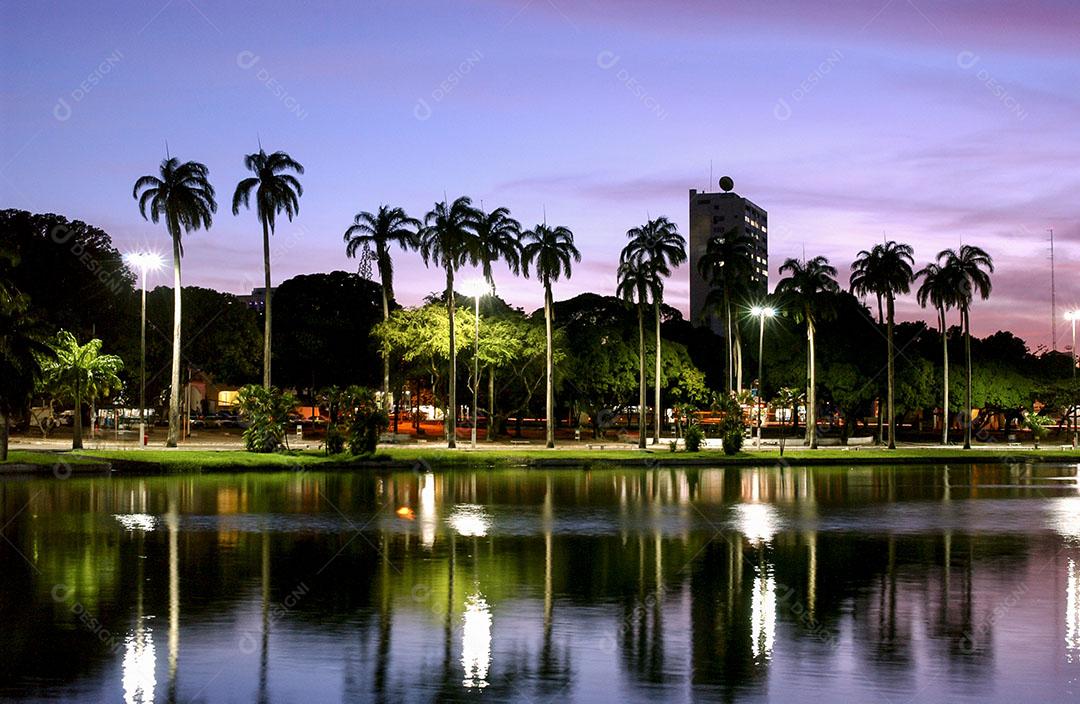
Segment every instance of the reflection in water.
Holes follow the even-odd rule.
[[[769,568],[758,568],[752,588],[751,621],[751,649],[754,658],[768,660],[772,654],[774,638],[776,614],[775,579]]]
[[[777,532],[778,524],[775,507],[769,504],[759,503],[736,505],[736,524],[740,532],[754,545],[769,542]]]
[[[1065,641],[1066,648],[1065,653],[1067,663],[1080,662],[1080,572],[1078,572],[1076,562],[1070,556],[1067,560],[1066,606]]]
[[[151,629],[143,627],[141,621],[136,628],[125,637],[125,651],[122,666],[122,684],[124,692],[124,700],[126,704],[151,704],[154,700],[154,692],[156,683],[155,672],[155,650]]]
[[[458,534],[468,537],[482,537],[486,536],[491,525],[491,520],[484,507],[476,504],[456,504],[447,520],[449,524]]]
[[[469,688],[486,688],[489,683],[487,679],[491,657],[491,636],[492,618],[489,606],[482,594],[478,592],[467,597],[465,610],[463,615],[461,663],[464,671],[463,686]]]
[[[148,532],[153,531],[156,525],[156,518],[149,514],[115,514],[114,517],[127,531],[143,531]]]
[[[431,471],[421,477],[420,502],[420,513],[421,543],[426,548],[431,548],[434,544],[437,527],[437,516],[435,494],[435,476]]]

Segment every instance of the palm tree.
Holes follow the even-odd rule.
[[[372,252],[378,269],[381,283],[383,318],[384,322],[389,320],[389,302],[394,299],[393,284],[393,264],[390,251],[395,243],[404,250],[415,249],[419,246],[418,232],[422,226],[419,220],[409,217],[402,208],[381,205],[376,215],[364,210],[355,216],[354,223],[344,233],[347,257],[353,258],[361,248],[365,256]],[[389,411],[389,349],[384,346],[382,351],[383,365],[383,411]]]
[[[419,249],[426,265],[432,262],[446,271],[446,302],[449,320],[449,344],[450,370],[448,380],[448,404],[446,424],[449,448],[456,448],[456,425],[457,415],[456,392],[456,358],[454,273],[465,264],[477,265],[481,260],[480,242],[476,232],[477,214],[469,198],[463,196],[450,203],[446,201],[436,203],[432,211],[426,214],[423,227],[419,235]]]
[[[667,271],[684,263],[687,258],[685,239],[677,232],[677,226],[664,216],[648,221],[644,226],[633,228],[626,233],[629,241],[623,251],[622,261],[633,259],[653,262],[658,270]],[[653,445],[659,443],[661,420],[661,361],[660,308],[662,301],[662,284],[658,294],[654,298],[655,320],[655,415]]]
[[[852,292],[858,295],[874,294],[880,298],[884,298],[886,305],[887,347],[887,413],[889,421],[888,448],[895,449],[895,439],[896,425],[894,412],[895,364],[894,331],[895,296],[909,292],[913,277],[913,249],[910,245],[888,241],[874,246],[871,250],[863,250],[859,252],[852,267],[850,282]]]
[[[102,340],[94,339],[81,346],[72,333],[60,330],[53,345],[54,357],[42,361],[43,382],[54,394],[74,401],[73,432],[72,449],[82,449],[82,407],[85,402],[91,402],[98,397],[122,386],[118,373],[124,367],[121,358],[115,355],[101,354]]]
[[[808,354],[807,369],[808,382],[807,389],[807,439],[811,448],[817,448],[816,418],[816,388],[815,329],[817,319],[828,313],[829,303],[825,297],[840,290],[835,280],[836,270],[825,257],[819,256],[809,260],[787,259],[780,268],[780,274],[790,273],[778,282],[775,293],[792,299],[792,305],[786,307],[797,321],[805,322],[807,329]]]
[[[265,294],[264,301],[264,312],[263,387],[271,387],[271,332],[272,326],[270,249],[269,236],[275,232],[276,215],[281,212],[285,213],[290,221],[298,211],[298,200],[303,191],[300,181],[289,170],[303,175],[305,168],[282,150],[269,155],[260,147],[260,152],[244,156],[245,167],[256,175],[239,181],[233,196],[232,209],[234,216],[239,214],[241,205],[248,208],[250,195],[254,190],[256,198],[256,212],[262,226]]]
[[[627,256],[628,245],[623,251],[618,271],[617,296],[636,306],[638,315],[639,331],[639,432],[638,447],[642,449],[646,447],[645,439],[647,430],[646,423],[645,340],[644,331],[644,311],[651,298],[654,303],[662,297],[663,284],[662,277],[671,273],[660,261],[631,255]],[[659,415],[659,403],[654,411]]]
[[[956,284],[954,304],[960,310],[965,343],[966,373],[966,416],[964,449],[971,449],[972,398],[972,370],[970,336],[970,308],[976,292],[984,300],[988,299],[992,288],[990,276],[994,271],[993,259],[987,252],[977,246],[963,245],[957,250],[947,249],[940,252],[937,258],[939,263],[946,272],[946,276]]]
[[[37,322],[30,314],[28,297],[7,286],[0,279],[0,461],[6,461],[8,456],[9,418],[11,413],[29,398],[42,375],[41,362],[56,357]]]
[[[169,427],[166,446],[176,447],[179,434],[180,366],[181,336],[181,259],[183,255],[182,234],[201,228],[209,229],[217,207],[214,190],[208,179],[209,170],[204,164],[191,161],[181,163],[177,158],[168,157],[160,164],[160,176],[146,175],[138,178],[133,187],[133,197],[138,200],[140,212],[144,218],[156,223],[163,218],[173,246],[174,309],[169,417]]]
[[[711,238],[706,245],[706,251],[698,261],[698,271],[712,288],[706,300],[706,309],[721,310],[725,320],[727,355],[727,389],[729,393],[735,390],[735,338],[738,334],[737,320],[733,326],[733,306],[745,294],[752,269],[750,259],[754,240],[739,227],[734,227],[725,233]]]
[[[956,281],[951,280],[949,271],[936,263],[930,263],[917,273],[915,277],[923,279],[916,293],[919,304],[925,308],[928,302],[936,309],[942,337],[943,366],[942,445],[948,445],[949,421],[949,364],[947,322],[946,314],[948,309],[956,305],[956,294],[959,287]]]
[[[520,274],[521,258],[521,224],[510,216],[510,211],[502,206],[489,213],[478,211],[475,226],[475,231],[479,241],[481,264],[484,278],[493,290],[495,286],[492,269],[493,263],[503,259],[514,276]]]
[[[523,234],[523,246],[521,259],[522,271],[527,277],[531,267],[544,287],[544,302],[546,333],[546,446],[554,448],[554,426],[553,347],[552,332],[553,312],[552,283],[564,275],[568,279],[571,275],[571,262],[581,262],[581,254],[574,244],[574,234],[564,226],[550,227],[544,223]]]

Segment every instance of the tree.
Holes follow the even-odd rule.
[[[807,331],[807,440],[812,450],[817,448],[815,330],[816,320],[829,312],[828,294],[835,293],[839,288],[835,280],[836,270],[825,257],[820,256],[807,260],[788,258],[780,268],[780,274],[790,274],[778,282],[775,292],[780,296],[790,298],[792,304],[785,307],[796,321],[805,323]]]
[[[522,254],[522,271],[527,277],[531,268],[544,286],[544,303],[547,349],[546,372],[546,447],[554,448],[554,366],[552,321],[553,313],[552,284],[563,276],[571,278],[571,262],[581,262],[581,254],[574,244],[574,234],[564,226],[551,226],[540,224],[525,233]]]
[[[123,386],[117,373],[124,367],[120,357],[109,354],[101,354],[102,341],[98,339],[91,340],[84,345],[80,345],[74,335],[61,329],[52,345],[54,355],[42,361],[43,383],[49,391],[60,398],[74,403],[73,432],[72,449],[82,449],[82,405]]]
[[[0,461],[7,461],[10,415],[28,399],[42,378],[41,362],[54,357],[54,352],[47,342],[38,322],[29,313],[29,298],[12,287],[5,285],[6,271],[0,268]]]
[[[668,272],[686,261],[686,240],[677,232],[677,226],[664,216],[647,221],[644,226],[633,228],[626,233],[629,241],[623,251],[623,259],[633,259],[653,262],[658,272],[663,270]],[[661,408],[661,309],[663,293],[662,282],[654,301],[655,323],[655,417],[653,443],[657,444],[659,440],[662,415]]]
[[[375,260],[381,281],[383,322],[390,317],[390,301],[394,300],[393,285],[393,264],[390,251],[395,243],[403,250],[415,249],[419,246],[418,235],[421,224],[419,220],[409,217],[402,208],[381,205],[376,215],[363,210],[354,217],[354,224],[345,231],[346,253],[351,259],[362,249],[362,265],[372,256]],[[382,348],[383,373],[382,394],[384,411],[389,409],[390,364],[388,350]]]
[[[733,306],[746,295],[752,269],[750,257],[753,250],[753,239],[739,227],[733,227],[725,233],[711,238],[707,243],[705,252],[698,261],[698,270],[712,288],[707,297],[705,303],[707,309],[720,310],[724,317],[727,354],[726,362],[727,376],[727,392],[736,391],[734,370],[737,364],[740,371],[738,376],[741,380],[741,359],[736,363],[737,355],[738,322],[733,316]]]
[[[446,201],[436,203],[432,211],[426,214],[423,228],[420,233],[420,251],[426,265],[432,262],[446,271],[446,302],[448,317],[450,367],[448,399],[448,415],[446,422],[448,448],[456,448],[457,405],[456,392],[456,362],[457,350],[454,319],[455,312],[454,277],[457,270],[466,264],[477,265],[481,259],[480,241],[476,231],[477,214],[469,198],[463,196],[450,203]]]
[[[970,308],[976,293],[984,300],[989,298],[992,287],[990,276],[994,270],[993,261],[989,254],[979,247],[970,245],[963,245],[957,250],[945,249],[938,254],[938,262],[947,272],[946,276],[957,284],[955,291],[955,304],[960,310],[964,337],[966,366],[966,408],[964,449],[971,449],[972,402],[972,371],[970,325]]]
[[[478,211],[475,226],[475,230],[479,245],[480,261],[484,278],[493,290],[495,286],[493,277],[492,264],[500,260],[505,261],[510,270],[515,276],[519,274],[521,261],[521,227],[519,222],[511,217],[508,208],[500,207],[489,213]]]
[[[263,370],[263,386],[269,388],[271,384],[271,355],[272,297],[269,236],[274,233],[277,213],[284,212],[290,221],[298,211],[298,199],[304,193],[300,182],[289,170],[301,175],[305,172],[303,166],[291,158],[286,152],[278,151],[269,155],[260,147],[260,152],[244,156],[245,167],[256,175],[239,181],[234,193],[232,205],[233,216],[239,215],[241,205],[248,208],[251,193],[255,191],[256,203],[256,212],[262,226],[265,292],[264,313]]]
[[[936,263],[930,263],[917,272],[916,277],[923,280],[915,294],[920,305],[925,308],[928,303],[934,306],[941,332],[943,369],[942,400],[942,445],[948,445],[949,419],[949,356],[948,349],[947,310],[957,304],[956,293],[959,287],[950,277],[951,272]]]
[[[894,329],[895,296],[909,292],[913,276],[913,250],[911,245],[889,241],[874,246],[871,250],[861,250],[852,266],[850,284],[852,292],[860,295],[873,294],[886,301],[887,351],[887,413],[889,421],[888,448],[895,449],[895,352],[893,335]]]
[[[638,315],[639,361],[639,400],[638,404],[639,428],[638,448],[645,449],[646,443],[647,423],[645,363],[644,311],[651,298],[654,303],[662,296],[662,277],[671,272],[658,260],[632,256],[624,249],[617,275],[618,279],[617,295],[624,300],[636,306]],[[659,416],[659,402],[654,411]],[[659,360],[659,346],[656,356]],[[658,389],[660,380],[656,379]]]
[[[181,321],[181,259],[183,255],[182,234],[201,228],[209,229],[217,207],[214,190],[209,181],[207,166],[191,161],[182,163],[176,158],[168,157],[160,164],[160,176],[146,175],[138,178],[133,187],[133,197],[138,200],[139,209],[144,218],[156,223],[163,218],[173,246],[174,309],[172,339],[172,355],[168,434],[166,445],[173,448],[177,445],[180,429],[179,407],[180,395]]]

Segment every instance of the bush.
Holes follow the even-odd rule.
[[[742,429],[729,429],[723,436],[722,440],[724,453],[728,455],[733,455],[739,452],[743,446],[744,435]]]
[[[247,450],[251,452],[264,453],[274,452],[285,446],[286,429],[289,414],[298,403],[292,394],[273,387],[268,388],[250,383],[238,391],[238,402],[241,414],[246,418],[249,424],[242,436]]]
[[[700,425],[692,424],[687,427],[684,436],[685,445],[688,452],[699,452],[701,444],[705,436],[704,432]]]
[[[329,455],[339,454],[345,451],[345,436],[336,423],[330,423],[327,428],[325,445],[326,453]]]

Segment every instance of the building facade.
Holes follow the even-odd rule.
[[[705,253],[709,239],[725,234],[733,228],[739,228],[753,240],[751,284],[763,296],[768,292],[768,227],[766,211],[748,199],[730,191],[716,192],[700,192],[692,188],[689,192],[689,261],[691,322],[696,325],[707,325],[716,332],[723,333],[721,316],[705,313],[705,302],[711,288],[698,271],[698,262]]]

